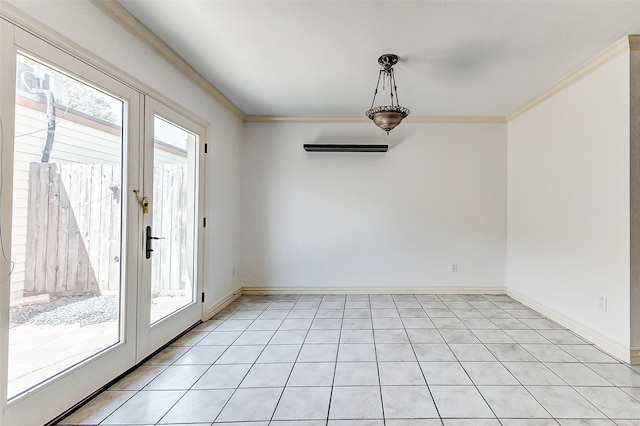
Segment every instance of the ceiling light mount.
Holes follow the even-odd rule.
[[[399,60],[398,56],[394,54],[384,54],[379,57],[378,62],[381,66],[375,91],[371,107],[365,114],[370,119],[379,127],[387,133],[401,123],[401,121],[409,115],[410,111],[406,108],[399,105],[395,78],[393,66],[397,64]],[[388,88],[391,101],[391,105],[374,106],[381,79],[383,83],[382,90]]]
[[[397,64],[399,60],[398,56],[394,54],[384,54],[379,57],[378,62],[383,68],[385,70],[390,70],[393,66]]]

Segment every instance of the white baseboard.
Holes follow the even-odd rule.
[[[242,293],[249,295],[288,294],[506,294],[506,288],[502,286],[392,286],[305,286],[242,286]]]
[[[238,288],[228,295],[209,308],[205,315],[205,321],[210,319],[219,312],[242,295],[242,289]]]
[[[627,363],[640,363],[640,349],[633,349],[609,338],[605,335],[570,318],[559,312],[524,294],[512,289],[507,289],[506,294],[521,303],[535,310],[541,314],[574,332],[616,358]]]

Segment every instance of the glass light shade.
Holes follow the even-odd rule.
[[[388,133],[398,125],[399,125],[404,118],[408,116],[410,111],[406,108],[399,106],[381,106],[379,107],[372,108],[366,112],[366,115],[380,128]]]

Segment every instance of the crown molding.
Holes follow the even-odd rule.
[[[280,122],[285,123],[362,123],[369,122],[368,118],[364,116],[269,116],[247,115],[244,121],[251,123],[276,123]],[[507,123],[506,118],[502,116],[410,116],[403,121],[409,123]]]
[[[539,94],[511,113],[505,118],[508,123],[558,93],[603,65],[609,62],[623,53],[627,53],[631,50],[640,50],[640,36],[625,36],[609,47],[579,67],[569,73]]]
[[[507,123],[506,117],[502,116],[417,116],[411,117],[406,118],[406,122],[423,123]]]
[[[350,123],[365,122],[369,120],[363,116],[292,116],[267,115],[247,115],[244,121],[250,123],[275,123],[279,122],[302,123]]]
[[[156,53],[165,59],[190,80],[210,95],[224,107],[240,119],[244,121],[246,117],[245,113],[199,73],[175,51],[119,3],[115,0],[90,0],[95,6],[101,10]]]

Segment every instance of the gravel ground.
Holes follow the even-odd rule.
[[[79,296],[59,297],[47,303],[22,306],[11,309],[11,323],[15,325],[19,324],[54,325],[69,325],[78,324],[82,326],[116,320],[118,316],[119,306],[119,297],[114,295],[104,296]]]

